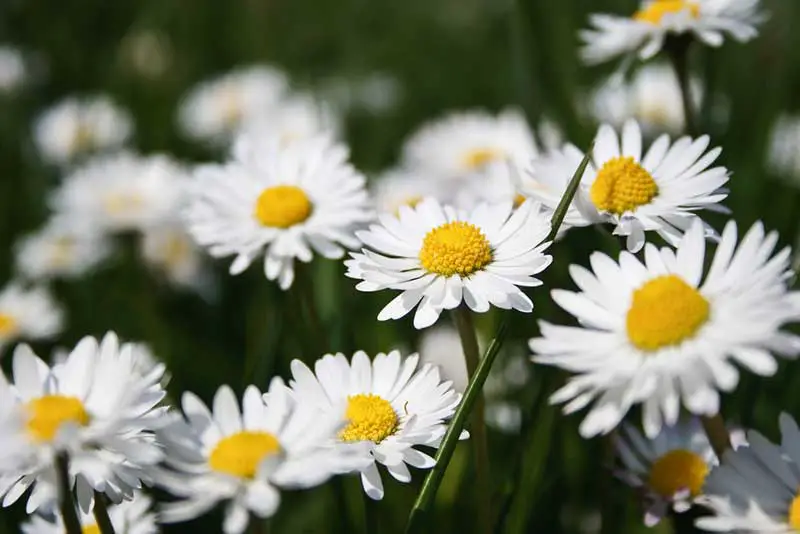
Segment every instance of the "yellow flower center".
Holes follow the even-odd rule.
[[[476,170],[481,168],[492,162],[502,159],[505,155],[504,152],[498,149],[489,147],[480,147],[467,151],[462,158],[462,165],[469,170]]]
[[[52,441],[63,424],[70,423],[85,427],[90,421],[90,417],[83,404],[77,397],[57,395],[46,395],[29,401],[26,406],[28,412],[27,431],[34,440],[40,442]]]
[[[255,208],[255,218],[264,226],[282,228],[287,228],[305,221],[312,213],[312,203],[306,194],[301,188],[291,185],[279,185],[264,189],[257,200]]]
[[[243,109],[241,96],[237,90],[232,87],[227,87],[222,90],[220,98],[220,105],[222,113],[222,120],[226,127],[232,129],[239,125],[243,116]]]
[[[169,236],[163,246],[162,252],[164,260],[166,266],[174,269],[179,267],[189,255],[190,251],[190,246],[186,237],[178,234],[174,234]]]
[[[208,461],[211,468],[216,471],[241,478],[254,478],[262,461],[269,456],[279,453],[281,448],[278,440],[273,434],[260,431],[242,431],[226,437],[219,441],[211,453]]]
[[[126,193],[119,192],[113,193],[106,196],[104,204],[107,214],[117,216],[134,213],[142,208],[145,203],[144,199],[139,193]]]
[[[658,194],[658,186],[650,173],[646,170],[631,157],[618,157],[607,161],[599,171],[590,190],[590,198],[598,210],[610,212],[619,215],[647,204]]]
[[[800,531],[800,490],[798,490],[798,494],[794,498],[791,503],[789,508],[788,521],[790,527],[796,531]]]
[[[75,130],[71,143],[70,150],[72,154],[76,154],[89,151],[94,147],[94,135],[91,129],[84,124],[79,124]]]
[[[519,193],[515,195],[513,202],[513,207],[517,208],[523,204],[527,199],[527,197]]]
[[[398,418],[396,413],[389,402],[377,395],[369,394],[359,394],[348,397],[348,403],[345,415],[349,423],[339,434],[340,439],[347,442],[364,441],[371,441],[378,443],[394,433],[398,426]]]
[[[18,324],[16,320],[12,315],[5,313],[0,312],[0,337],[6,337],[12,335],[16,332],[18,328]]]
[[[627,334],[632,344],[643,351],[654,351],[666,346],[677,345],[694,335],[708,319],[710,315],[710,306],[707,300],[695,289],[675,275],[663,275],[649,281],[633,293],[632,303],[626,317]]]
[[[50,255],[50,261],[52,266],[61,267],[68,265],[73,256],[75,245],[74,239],[67,237],[61,237],[54,241]]]
[[[650,470],[648,484],[655,492],[664,497],[671,497],[680,490],[688,489],[693,497],[699,495],[709,470],[707,463],[698,454],[682,449],[677,449],[666,453],[653,463]]]
[[[700,14],[700,8],[698,2],[683,0],[655,0],[645,7],[636,12],[633,16],[634,20],[648,23],[656,25],[660,23],[663,17],[668,14],[675,14],[683,11],[688,10],[692,18],[697,19]]]
[[[101,532],[97,524],[90,524],[92,525],[84,526],[82,529],[82,534],[101,534]]]
[[[445,276],[451,276],[455,274],[462,276],[467,276],[482,269],[492,261],[493,253],[489,242],[479,228],[469,223],[461,221],[456,221],[443,224],[429,231],[425,237],[419,255],[422,266],[429,272]]]

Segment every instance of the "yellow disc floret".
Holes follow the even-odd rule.
[[[83,427],[89,423],[90,417],[83,404],[77,397],[57,395],[46,395],[29,401],[26,406],[28,414],[28,418],[26,427],[28,433],[33,440],[39,442],[52,441],[63,424],[70,423]]]
[[[793,499],[790,505],[788,513],[788,522],[790,527],[794,530],[800,532],[800,489],[798,489],[796,495]]]
[[[478,147],[470,150],[465,153],[462,158],[462,166],[469,170],[477,170],[493,162],[504,158],[504,152],[496,148],[488,147]]]
[[[688,489],[693,497],[699,495],[709,471],[707,463],[696,453],[682,449],[677,449],[669,452],[657,459],[651,467],[648,482],[649,487],[663,497],[669,498],[679,491]]]
[[[439,226],[429,231],[425,237],[419,255],[422,266],[429,272],[445,276],[450,276],[454,275],[467,276],[482,269],[492,261],[493,254],[490,243],[478,227],[469,223],[461,221],[454,221]]]
[[[707,321],[710,315],[710,304],[697,290],[675,275],[663,275],[648,281],[633,293],[632,303],[626,318],[627,333],[631,344],[644,351],[654,351],[666,346],[677,345],[694,335]]]
[[[93,524],[85,526],[82,527],[82,529],[81,533],[84,534],[101,534],[101,532],[98,525],[94,523]]]
[[[312,204],[306,193],[301,188],[291,185],[278,185],[264,189],[256,201],[254,215],[261,225],[269,227],[287,228],[303,222],[312,214]]]
[[[390,403],[378,395],[368,394],[349,395],[345,416],[349,423],[339,434],[340,439],[347,442],[364,441],[380,442],[395,432],[399,423],[397,415]]]
[[[662,19],[665,15],[679,13],[684,11],[688,11],[691,17],[697,19],[700,14],[700,8],[698,3],[694,1],[680,0],[656,0],[634,14],[633,19],[637,21],[644,22],[656,25],[660,23]]]
[[[590,198],[599,211],[606,211],[618,215],[634,210],[640,206],[648,204],[658,193],[658,186],[651,174],[631,157],[618,157],[607,161],[599,171],[590,190]]]
[[[12,335],[16,332],[18,328],[18,324],[16,319],[12,315],[5,313],[0,312],[0,336],[5,337]]]
[[[279,453],[281,449],[278,439],[271,433],[260,431],[241,431],[223,438],[219,441],[209,456],[208,464],[212,470],[240,478],[254,478],[261,463],[266,457]]]

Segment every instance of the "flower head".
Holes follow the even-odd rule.
[[[178,286],[204,291],[210,282],[201,251],[181,224],[176,222],[166,222],[161,225],[148,228],[142,236],[141,245],[141,254],[146,263],[158,273],[164,276],[167,281]]]
[[[14,48],[6,46],[0,46],[0,93],[9,93],[13,92],[25,83],[26,79],[29,75],[27,66],[23,54],[18,50]]]
[[[9,343],[18,339],[36,340],[51,338],[61,331],[63,323],[63,312],[61,308],[54,300],[50,292],[43,287],[38,287],[27,289],[19,283],[12,283],[0,291],[0,351]]]
[[[132,499],[110,507],[109,516],[116,532],[127,534],[155,534],[159,532],[154,515],[150,510],[152,502],[150,498],[141,492],[137,492]],[[60,514],[36,514],[20,526],[22,534],[62,534],[66,531]],[[79,516],[84,534],[99,534],[99,530],[92,512],[84,512],[79,510]]]
[[[328,104],[307,94],[298,93],[285,98],[270,108],[249,115],[244,118],[240,127],[239,136],[261,139],[272,137],[276,138],[280,144],[288,144],[298,141],[307,140],[320,135],[326,135],[332,137],[337,137],[341,128],[341,117],[335,114]]]

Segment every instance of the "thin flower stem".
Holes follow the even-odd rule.
[[[380,516],[378,512],[378,503],[367,496],[366,492],[362,491],[365,523],[364,522],[365,530],[364,529],[365,534],[379,534]]]
[[[698,135],[697,115],[692,97],[688,63],[691,39],[681,38],[676,38],[667,46],[672,65],[679,83],[685,120],[685,127],[686,131],[690,136],[694,136]]]
[[[93,511],[96,522],[101,534],[115,534],[115,530],[110,518],[105,500],[105,496],[99,492],[95,492],[94,499],[94,507]]]
[[[725,451],[731,448],[730,437],[721,413],[710,417],[706,416],[701,417],[702,425],[711,445],[720,461]]]
[[[471,439],[474,449],[474,458],[476,473],[478,531],[489,534],[492,528],[491,510],[489,506],[491,499],[487,498],[490,493],[488,443],[485,422],[485,408],[483,394],[477,396],[471,425]],[[463,305],[453,311],[466,362],[469,378],[474,377],[480,360],[480,351],[473,319],[469,309]]]
[[[65,528],[66,534],[82,534],[82,528],[73,499],[69,475],[69,460],[66,452],[56,455],[55,464],[59,502],[59,507]]]

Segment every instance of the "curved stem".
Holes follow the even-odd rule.
[[[66,534],[82,534],[82,527],[78,517],[75,504],[73,500],[69,474],[69,460],[66,453],[61,453],[56,456],[55,463],[59,504],[59,508],[65,528]]]

